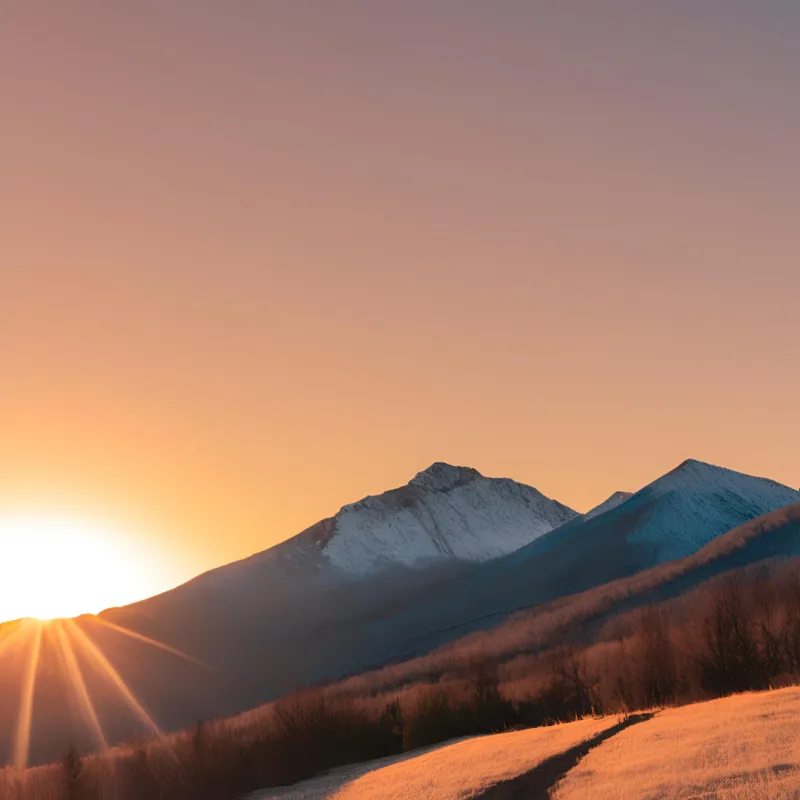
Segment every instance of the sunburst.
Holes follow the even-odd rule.
[[[74,692],[78,700],[82,715],[93,733],[97,744],[101,751],[105,752],[108,748],[107,742],[84,680],[70,636],[60,620],[53,624],[61,653],[64,658],[67,673]]]
[[[84,722],[91,732],[99,753],[108,751],[108,743],[88,688],[77,653],[103,674],[133,715],[148,729],[153,737],[161,739],[164,735],[158,724],[140,702],[107,656],[89,634],[72,619],[46,621],[30,619],[6,627],[0,634],[0,659],[9,652],[18,653],[25,647],[24,668],[11,762],[23,777],[28,766],[36,691],[44,634],[54,642],[60,655],[60,664]],[[205,667],[203,663],[175,648],[99,617],[91,617],[91,622],[185,660],[193,664]]]
[[[13,762],[16,768],[24,770],[27,765],[27,761],[29,750],[34,698],[41,646],[43,629],[43,624],[39,622],[32,622],[32,642],[27,660],[16,730]]]

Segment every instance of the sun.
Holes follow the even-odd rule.
[[[143,599],[146,594],[147,574],[143,560],[135,550],[132,539],[93,522],[47,516],[25,515],[2,515],[0,519],[0,562],[2,566],[2,590],[0,594],[0,621],[27,618],[46,620],[72,617]]]
[[[41,661],[45,641],[57,649],[57,668],[66,680],[71,701],[81,716],[80,724],[92,734],[98,752],[108,751],[108,742],[83,671],[87,663],[101,674],[119,702],[154,737],[163,738],[162,731],[128,685],[95,636],[99,629],[109,629],[207,670],[211,668],[178,649],[93,613],[144,598],[148,594],[145,576],[153,574],[134,550],[132,538],[110,530],[107,526],[66,518],[0,514],[0,560],[3,570],[0,580],[0,624],[0,649],[0,670],[6,656],[23,663],[17,694],[12,698],[18,703],[17,724],[12,734],[12,764],[24,785],[35,725],[36,693],[42,670]]]

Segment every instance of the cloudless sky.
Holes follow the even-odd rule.
[[[272,545],[361,496],[404,483],[435,459],[470,465],[489,475],[515,477],[582,511],[619,489],[635,490],[690,456],[800,486],[800,313],[800,2],[783,1],[560,2],[212,2],[208,0],[56,3],[25,0],[0,7],[0,511],[93,516],[128,531],[154,558],[147,593]]]

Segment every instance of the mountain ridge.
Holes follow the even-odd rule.
[[[408,633],[410,646],[403,657],[424,652],[471,631],[493,626],[504,615],[614,581],[672,560],[689,556],[722,534],[767,513],[800,502],[800,492],[769,479],[758,478],[695,460],[690,458],[633,494],[629,499],[594,517],[577,517],[513,552],[480,566],[451,591],[423,609],[408,607],[387,625]],[[422,629],[422,616],[430,632],[423,637],[412,637],[411,632]],[[370,636],[382,637],[382,630],[370,630]]]
[[[234,570],[252,563],[278,561],[291,570],[312,564],[317,571],[332,567],[339,578],[354,579],[391,566],[426,567],[438,561],[454,560],[479,563],[515,550],[556,527],[579,516],[574,510],[531,487],[506,478],[485,477],[476,469],[438,461],[418,473],[405,485],[343,505],[336,514],[321,520],[286,540],[238,561],[207,571],[193,580],[206,579],[220,570]]]

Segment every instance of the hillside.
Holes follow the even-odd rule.
[[[644,724],[632,727],[592,751],[573,769],[568,772],[553,795],[553,800],[579,800],[588,796],[600,800],[643,800],[654,797],[666,798],[711,797],[727,800],[754,798],[765,800],[797,797],[800,777],[800,689],[790,688],[771,692],[741,695],[675,709],[666,709]]]
[[[323,800],[330,797],[339,800],[402,800],[414,798],[433,798],[447,800],[478,796],[491,787],[534,770],[545,761],[577,745],[607,734],[617,723],[616,718],[599,718],[491,736],[476,737],[457,742],[447,742],[430,750],[334,770],[331,774],[282,789],[274,789],[253,795],[250,800]]]
[[[360,676],[352,681],[357,686],[368,686],[373,691],[387,691],[399,685],[441,675],[444,669],[453,670],[457,665],[464,666],[477,657],[500,661],[557,645],[573,632],[585,630],[588,623],[599,622],[647,604],[673,598],[728,572],[747,566],[800,555],[800,502],[759,517],[718,537],[692,555],[656,566],[576,594],[564,596],[530,608],[504,619],[497,625],[465,635],[425,655]]]
[[[418,755],[349,767],[284,789],[270,790],[253,796],[252,800],[406,800],[424,797],[451,800],[468,797],[495,800],[549,797],[558,800],[643,800],[653,798],[715,797],[725,800],[756,798],[792,798],[800,781],[800,689],[790,688],[776,691],[741,695],[657,712],[631,719],[632,724],[620,725],[618,716],[593,719],[525,731],[480,737],[446,745]]]
[[[383,638],[387,652],[393,643],[406,642],[405,657],[425,652],[472,631],[494,627],[509,613],[585,591],[694,553],[720,535],[762,515],[800,501],[800,492],[767,479],[757,478],[690,459],[609,510],[595,516],[579,517],[515,552],[486,564],[461,580],[451,591],[425,603],[408,607],[368,631],[370,638]],[[762,557],[753,551],[752,558]]]

